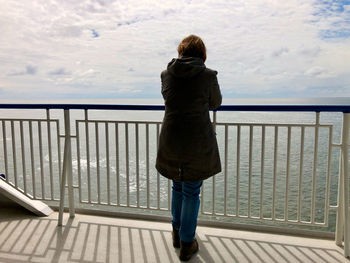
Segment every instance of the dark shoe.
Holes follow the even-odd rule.
[[[181,241],[180,244],[180,255],[179,257],[181,261],[186,261],[190,260],[193,255],[199,250],[198,243],[196,239],[195,239],[191,242],[185,242]]]
[[[173,229],[172,233],[173,247],[176,248],[180,248],[180,243],[179,230],[178,230],[174,228]]]

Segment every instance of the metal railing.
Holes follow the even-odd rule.
[[[290,105],[238,105],[236,106],[221,106],[218,110],[213,112],[213,121],[220,143],[223,172],[205,181],[202,190],[200,215],[315,226],[329,226],[329,211],[336,210],[336,244],[341,245],[344,237],[344,256],[350,256],[349,237],[349,158],[348,154],[350,117],[350,106],[334,105],[330,106]],[[171,183],[159,175],[154,168],[155,157],[161,125],[160,121],[127,121],[89,118],[89,110],[117,110],[164,111],[164,106],[139,105],[13,104],[1,104],[0,109],[46,109],[46,118],[0,118],[0,127],[2,142],[0,146],[0,173],[5,173],[6,181],[32,198],[47,201],[59,202],[59,225],[62,224],[65,196],[65,189],[68,188],[68,199],[70,216],[74,216],[76,204],[135,209],[146,211],[170,211],[171,195],[170,197]],[[217,111],[290,112],[315,112],[315,121],[308,123],[291,123],[221,122],[217,121]],[[320,112],[343,112],[341,142],[333,142],[333,125],[320,123]],[[339,171],[337,175],[338,185],[336,206],[330,204],[333,153],[335,149],[339,149]],[[51,118],[50,111],[59,109],[64,111],[64,134],[61,134],[60,119]],[[83,110],[84,118],[71,121],[71,110]],[[62,157],[61,139],[64,139],[64,148]],[[78,195],[78,202],[74,197],[75,190]]]

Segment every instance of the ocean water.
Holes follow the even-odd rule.
[[[211,212],[224,213],[226,196],[226,213],[233,214],[260,216],[260,207],[264,217],[272,217],[275,126],[266,126],[265,133],[263,183],[261,174],[262,156],[262,124],[279,124],[275,193],[275,217],[284,219],[286,193],[288,193],[288,219],[297,220],[299,182],[301,178],[302,203],[300,220],[310,221],[312,202],[312,188],[315,133],[314,127],[305,127],[303,167],[301,177],[300,172],[301,124],[315,124],[315,113],[271,112],[218,112],[216,129],[223,169],[223,172],[205,182],[202,206],[202,211]],[[71,112],[71,133],[79,136],[79,140],[72,139],[73,176],[74,184],[81,186],[81,193],[75,192],[77,200],[116,204],[125,204],[167,208],[169,203],[169,182],[157,173],[154,167],[157,147],[157,133],[160,127],[155,124],[145,125],[144,121],[161,122],[164,113],[148,111],[89,111],[89,119],[98,121],[89,123],[89,137],[87,137],[85,123],[75,121],[84,119],[84,111],[75,110]],[[2,121],[0,127],[0,173],[5,173],[5,146],[7,150],[7,177],[14,183],[16,173],[18,186],[23,189],[25,185],[28,193],[42,199],[43,189],[45,198],[58,198],[59,172],[58,161],[59,151],[62,160],[63,138],[60,139],[60,152],[57,146],[58,137],[56,123],[32,123],[32,140],[34,160],[30,160],[30,127],[28,122],[24,122],[21,127],[19,122],[14,122],[12,131],[10,121]],[[315,202],[315,222],[323,222],[325,213],[327,172],[328,172],[329,126],[333,126],[331,143],[340,143],[342,113],[320,113],[320,123],[328,126],[319,128],[317,160]],[[267,104],[327,104],[350,105],[350,98],[325,98],[321,99],[257,99],[253,100],[229,99],[223,101],[223,105],[250,104],[262,105]],[[124,99],[122,100],[80,100],[48,101],[44,103],[144,104],[163,104],[161,99]],[[330,204],[335,206],[337,198],[337,184],[339,160],[339,149],[332,149],[330,168]],[[46,110],[25,110],[25,117],[22,110],[0,110],[0,119],[18,118],[46,118]],[[62,110],[50,110],[50,118],[59,120],[59,135],[64,133]],[[238,129],[236,124],[240,124],[240,155],[237,157],[237,133]],[[0,103],[42,103],[42,101],[3,101]],[[288,127],[284,124],[296,124],[290,130],[290,150],[288,153]],[[335,221],[332,215],[328,230],[334,230]],[[51,130],[51,152],[49,150],[48,129]],[[290,171],[287,179],[287,155],[290,161]],[[253,134],[252,147],[250,148],[249,134]],[[239,176],[239,192],[237,200],[237,176]],[[103,206],[105,209],[114,211],[116,207]],[[222,123],[229,124],[226,132]],[[213,199],[213,181],[215,185],[215,194]],[[116,121],[107,124],[103,120]],[[228,141],[225,147],[225,133]],[[259,200],[263,189],[262,202]],[[149,141],[145,140],[148,131]],[[89,147],[89,156],[85,153]],[[138,126],[132,121],[139,121]],[[22,129],[24,136],[19,136]],[[124,121],[131,122],[127,126]],[[149,152],[145,151],[149,145]],[[22,151],[25,157],[23,162]],[[251,197],[248,203],[249,192]]]

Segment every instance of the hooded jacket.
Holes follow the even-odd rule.
[[[183,181],[190,182],[203,180],[221,171],[221,165],[216,136],[209,115],[209,110],[218,108],[221,104],[222,98],[217,79],[217,72],[206,67],[202,59],[193,57],[183,57],[172,60],[168,65],[167,69],[161,73],[162,93],[165,103],[165,113],[159,139],[159,144],[156,163],[156,168],[160,174],[170,179],[177,181]]]

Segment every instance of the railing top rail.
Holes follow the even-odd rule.
[[[116,105],[108,104],[0,104],[0,109],[59,109],[104,110],[136,110],[157,111],[161,111],[165,110],[165,105],[126,105],[120,104]],[[215,111],[259,111],[282,112],[337,112],[350,113],[350,105],[223,105]]]

